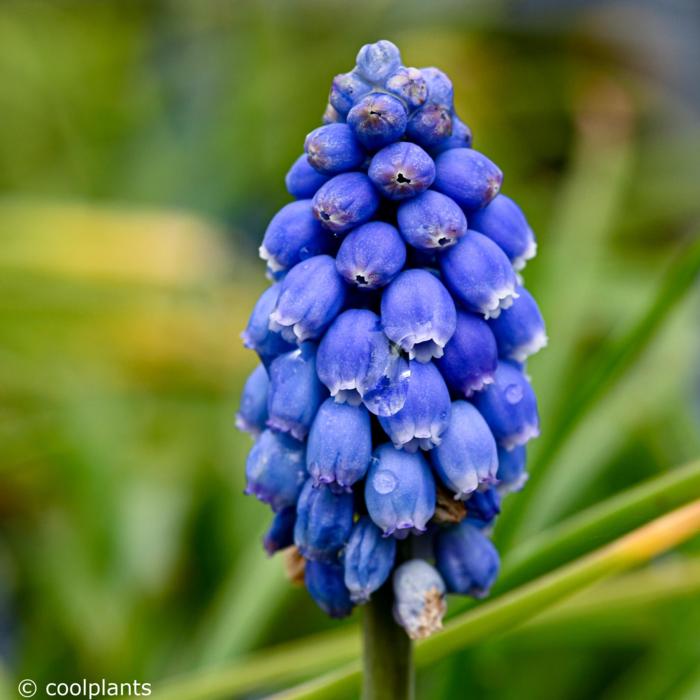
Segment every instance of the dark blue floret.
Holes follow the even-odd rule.
[[[259,252],[262,259],[266,261],[270,272],[275,273],[289,269],[302,260],[332,251],[333,242],[321,225],[314,217],[310,198],[290,203],[283,207],[272,219],[266,230]]]
[[[495,381],[473,397],[472,401],[485,419],[499,444],[508,450],[527,443],[531,439],[539,435],[539,419],[535,394],[528,380],[520,369],[510,362],[502,361],[498,365],[495,375]]]
[[[504,494],[515,491],[521,490],[527,481],[528,476],[526,472],[526,450],[525,446],[519,446],[509,451],[499,447],[498,452],[498,470],[497,475],[499,491]]]
[[[394,73],[387,78],[385,85],[385,89],[398,97],[412,110],[417,108],[424,104],[428,96],[428,85],[424,76],[420,70],[412,67],[399,67]]]
[[[346,282],[363,289],[375,289],[385,286],[401,271],[406,261],[406,247],[395,226],[382,222],[370,222],[351,231],[343,240],[336,257],[336,268]]]
[[[496,442],[487,423],[476,408],[465,401],[457,401],[452,404],[450,421],[440,443],[430,452],[430,460],[440,480],[454,495],[455,499],[464,500],[481,486],[495,483],[498,463]]]
[[[265,430],[259,437],[249,453],[246,464],[246,486],[245,493],[254,495],[260,500],[268,504],[276,512],[295,505],[306,477],[305,462],[305,450],[303,445],[286,434]]]
[[[418,109],[411,115],[406,130],[407,136],[414,141],[428,150],[438,148],[452,136],[452,118],[448,106],[429,103]]]
[[[337,403],[330,397],[321,406],[316,415],[309,434],[306,454],[307,469],[315,484],[330,484],[341,490],[350,491],[353,484],[363,478],[368,468],[372,453],[372,440],[369,414],[363,406]]]
[[[275,359],[270,366],[270,385],[268,393],[268,416],[267,425],[277,431],[288,432],[299,440],[304,440],[316,414],[318,408],[327,395],[325,388],[318,379],[316,371],[316,346],[312,343],[303,343],[300,347]]]
[[[353,227],[369,220],[378,209],[380,202],[379,194],[365,173],[353,172],[335,176],[318,190],[313,199],[313,208],[314,214],[324,227],[333,233],[338,234],[344,233]]]
[[[306,154],[302,154],[292,165],[285,178],[285,184],[288,192],[297,199],[311,199],[320,186],[328,180],[330,176],[320,173],[309,164]]]
[[[382,330],[379,317],[370,310],[352,309],[340,315],[325,335],[319,347],[317,371],[320,378],[337,402],[347,402],[356,406],[362,402],[372,413],[382,416],[392,415],[402,408],[407,397],[410,375],[408,363],[390,343]]]
[[[373,44],[368,44],[362,47],[357,55],[356,62],[357,66],[356,70],[363,78],[372,83],[379,83],[396,70],[401,65],[401,58],[399,50],[392,42],[385,40],[381,40]]]
[[[498,553],[493,545],[480,528],[466,520],[459,524],[445,529],[437,535],[435,543],[435,552],[437,567],[445,581],[449,592],[481,598],[487,595],[497,576],[500,565]]]
[[[517,295],[511,307],[501,313],[498,318],[488,321],[497,343],[500,356],[521,363],[544,347],[548,343],[543,319],[536,302],[527,290],[519,286],[516,290]]]
[[[405,270],[388,287],[384,293],[381,304],[381,322],[387,337],[404,350],[411,359],[416,359],[420,362],[428,362],[433,357],[440,357],[443,353],[443,348],[452,336],[456,327],[456,311],[453,301],[444,286],[434,275],[424,270]]]
[[[345,585],[349,589],[351,598],[356,603],[366,603],[370,598],[372,593],[379,589],[387,580],[393,567],[396,553],[396,539],[388,537],[383,537],[382,533],[369,517],[363,516],[354,526],[343,555],[344,565],[344,577]]]
[[[263,365],[258,365],[247,379],[241,396],[240,407],[236,415],[236,425],[239,430],[245,431],[255,436],[259,435],[265,428],[268,416],[267,407],[267,401],[269,385],[268,373]]]
[[[343,579],[344,571],[340,564],[321,561],[307,561],[305,567],[305,585],[311,596],[321,609],[329,616],[335,618],[347,617],[352,611],[353,605]]]
[[[269,327],[272,331],[279,332],[287,341],[301,343],[307,340],[320,337],[344,305],[346,294],[346,284],[337,272],[334,259],[326,255],[318,255],[303,261],[294,266],[280,284],[280,293],[274,308],[269,315]]]
[[[452,82],[444,72],[434,67],[429,67],[421,69],[422,78],[426,81],[428,100],[430,103],[452,107],[454,94]]]
[[[369,166],[368,175],[377,188],[388,198],[392,200],[400,200],[415,196],[426,190],[433,182],[435,175],[435,166],[431,157],[421,148],[415,144],[408,142],[398,142],[384,148],[373,157]]]
[[[379,422],[395,447],[413,452],[419,449],[429,450],[439,443],[441,436],[447,428],[449,422],[451,408],[449,392],[440,373],[432,363],[422,363],[412,360],[409,365],[410,375],[406,400],[402,408],[392,416],[378,418]]]
[[[496,487],[492,486],[483,490],[479,490],[473,493],[465,503],[467,510],[467,516],[475,525],[483,527],[491,525],[501,510],[501,497]]]
[[[362,164],[365,159],[365,154],[353,131],[348,124],[335,123],[325,125],[316,129],[307,135],[304,148],[310,165],[322,174],[331,175],[353,169]]]
[[[422,194],[401,204],[398,209],[397,218],[400,231],[407,243],[421,250],[428,251],[445,248],[455,244],[467,231],[467,220],[463,212],[457,204],[448,197],[436,191],[428,190]]]
[[[474,212],[470,217],[471,227],[493,240],[506,254],[516,270],[522,269],[528,261],[535,256],[537,248],[534,234],[521,210],[513,200],[502,194],[498,194],[487,206]]]
[[[364,145],[367,149],[376,150],[399,139],[405,132],[408,119],[408,114],[404,103],[397,98],[385,93],[372,93],[366,96],[351,109],[347,117],[347,122],[358,141]]]
[[[242,334],[245,347],[254,350],[258,355],[265,366],[269,366],[270,362],[281,354],[288,352],[294,348],[294,344],[287,341],[278,333],[271,331],[269,327],[269,317],[276,305],[281,291],[281,283],[276,283],[263,292],[256,304],[251,315],[246,328]]]
[[[353,493],[336,493],[326,485],[314,486],[313,479],[308,479],[304,485],[297,503],[297,515],[294,533],[294,542],[303,556],[311,560],[336,561],[338,553],[348,540],[353,525]]]
[[[276,513],[270,526],[263,539],[263,546],[270,556],[276,552],[291,546],[293,543],[293,535],[296,516],[296,506],[289,506]]]
[[[444,251],[440,257],[440,267],[443,280],[454,297],[466,310],[481,314],[486,318],[496,318],[501,312],[512,304],[515,297],[517,280],[511,264],[501,249],[489,239],[475,231],[470,230],[456,244]]]
[[[469,398],[473,393],[482,389],[488,384],[492,383],[498,360],[498,354],[496,341],[488,323],[482,318],[474,314],[458,311],[456,328],[455,332],[444,348],[443,356],[437,359],[436,363],[448,386],[454,393],[463,398]]]
[[[403,450],[398,450],[388,443],[376,449],[365,483],[365,501],[369,515],[385,536],[391,535],[402,540],[412,533],[423,533],[435,511],[435,483],[429,465],[420,453],[410,453]]]
[[[436,158],[436,176],[434,188],[452,198],[462,207],[469,210],[485,207],[499,193],[503,178],[503,174],[497,166],[484,155],[470,148],[447,149]]]
[[[371,85],[360,76],[356,70],[348,73],[337,75],[333,80],[329,96],[329,102],[340,117],[345,117],[356,102],[371,91]]]

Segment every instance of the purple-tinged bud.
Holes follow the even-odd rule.
[[[385,84],[385,89],[389,92],[397,96],[406,103],[409,109],[413,110],[424,104],[428,95],[428,87],[424,77],[419,69],[411,67],[399,67],[393,74],[388,77]]]
[[[326,107],[322,116],[322,123],[325,124],[344,123],[345,120],[343,116],[337,111],[333,105],[329,103]]]
[[[269,385],[269,377],[264,366],[260,363],[247,378],[241,397],[239,410],[236,415],[236,426],[239,430],[247,432],[256,437],[264,430],[268,416],[267,407],[267,401]]]
[[[477,315],[458,311],[455,333],[445,347],[443,356],[435,361],[448,386],[453,392],[465,398],[469,397],[476,391],[480,391],[485,385],[492,383],[498,360],[498,354],[496,342],[488,323]]]
[[[455,148],[443,152],[436,159],[436,176],[434,188],[450,197],[464,208],[471,210],[486,206],[499,193],[503,178],[501,170],[483,154],[470,148]]]
[[[504,358],[514,360],[520,363],[524,362],[530,356],[547,345],[547,337],[543,318],[534,299],[527,290],[520,286],[516,290],[517,296],[511,307],[503,311],[498,318],[489,320],[489,325],[496,339],[499,355]]]
[[[281,291],[281,283],[276,283],[264,291],[256,303],[250,317],[246,328],[241,335],[246,347],[255,351],[265,366],[269,366],[270,362],[278,356],[292,350],[294,345],[285,340],[280,334],[269,330],[269,317],[275,307]]]
[[[358,102],[348,113],[347,122],[358,141],[364,145],[367,149],[376,150],[399,139],[405,133],[408,116],[405,106],[399,99],[385,93],[371,93]]]
[[[440,257],[440,266],[444,283],[460,304],[469,311],[482,314],[486,319],[498,317],[502,309],[510,308],[516,295],[516,276],[508,259],[501,249],[489,239],[476,231],[470,230],[456,245],[447,249]]]
[[[394,604],[393,613],[396,622],[404,628],[410,638],[415,640],[425,638],[442,628],[442,620],[446,611],[445,595],[446,591],[445,583],[437,570],[423,559],[413,559],[402,564],[395,571],[393,577]]]
[[[308,471],[315,485],[324,484],[335,486],[337,490],[351,491],[352,484],[363,478],[368,469],[372,454],[372,439],[369,413],[363,406],[336,403],[333,398],[329,398],[319,408],[309,433],[306,456]]]
[[[498,552],[492,543],[483,532],[467,519],[456,525],[442,530],[437,536],[435,542],[435,553],[437,567],[445,582],[449,592],[481,598],[487,595],[498,574],[500,563]]]
[[[468,519],[477,527],[483,528],[492,525],[497,516],[501,510],[501,497],[498,490],[494,485],[484,490],[478,490],[473,493],[466,502],[467,514]]]
[[[246,484],[245,493],[253,495],[261,501],[268,504],[276,512],[294,505],[298,498],[307,475],[305,469],[305,450],[303,445],[286,434],[265,430],[260,436],[249,452],[246,463]]]
[[[313,197],[313,213],[323,226],[335,234],[343,233],[356,226],[367,221],[373,216],[380,204],[380,197],[368,177],[364,173],[355,172],[337,175],[322,186]]]
[[[495,381],[473,397],[472,401],[488,424],[499,445],[509,450],[526,443],[539,435],[539,419],[535,394],[529,382],[522,372],[509,361],[501,361],[498,365],[495,375]]]
[[[333,80],[329,96],[329,103],[337,112],[341,117],[345,117],[354,105],[363,97],[371,91],[371,85],[361,78],[361,76],[355,71],[347,73],[336,75]]]
[[[396,449],[389,443],[376,448],[365,483],[365,501],[369,515],[385,536],[391,535],[402,540],[410,534],[420,534],[425,532],[428,521],[434,516],[436,499],[435,482],[428,463],[420,453],[411,453]]]
[[[402,62],[399,50],[393,43],[387,40],[381,40],[374,43],[364,45],[357,54],[356,65],[356,72],[370,83],[378,83],[397,70]]]
[[[499,194],[485,207],[474,212],[470,218],[471,227],[480,232],[495,242],[506,254],[517,271],[524,268],[528,260],[535,258],[537,246],[534,234],[521,210],[515,202],[505,195]]]
[[[505,495],[508,493],[519,491],[523,488],[528,479],[528,475],[525,470],[526,466],[526,450],[525,446],[519,446],[509,451],[499,447],[498,452],[498,457],[499,463],[497,475],[499,492]]]
[[[274,309],[270,314],[269,326],[272,331],[279,332],[289,342],[302,342],[320,337],[345,304],[346,286],[336,269],[334,259],[327,255],[318,255],[303,261],[293,267],[281,283],[280,294]]]
[[[440,248],[445,248],[455,244],[467,231],[467,220],[463,212],[457,204],[448,197],[438,192],[429,190],[401,204],[398,209],[397,218],[400,231],[403,237],[410,245],[422,250],[429,251]]]
[[[431,362],[424,364],[413,360],[409,362],[410,376],[407,396],[403,407],[393,416],[379,418],[380,424],[397,449],[404,449],[409,452],[416,452],[419,448],[429,450],[440,443],[441,436],[447,428],[449,422],[451,407],[449,391],[438,369]]]
[[[297,515],[294,533],[294,542],[305,559],[331,561],[335,560],[340,549],[346,544],[353,525],[353,493],[335,493],[327,486],[314,486],[312,479],[308,479],[304,485],[297,503]]]
[[[262,244],[259,250],[260,257],[267,262],[268,268],[273,274],[288,269],[302,260],[332,251],[333,241],[313,215],[310,198],[286,204],[272,219],[266,230]]]
[[[346,282],[363,289],[375,289],[385,286],[402,270],[406,260],[406,246],[395,227],[387,223],[374,221],[360,226],[352,231],[343,239],[336,258],[336,268]]]
[[[468,126],[460,120],[458,116],[453,111],[452,116],[452,133],[450,137],[439,144],[432,151],[434,156],[447,150],[459,148],[472,148],[472,133]]]
[[[388,578],[394,565],[396,550],[396,540],[392,538],[385,538],[370,518],[365,516],[360,519],[354,526],[343,555],[344,561],[344,582],[350,593],[351,600],[355,603],[361,604],[369,601],[371,594],[380,588]]]
[[[387,337],[408,353],[410,359],[416,359],[420,362],[428,362],[433,357],[441,357],[445,345],[453,335],[456,327],[456,309],[450,295],[443,285],[434,275],[424,270],[406,270],[397,276],[384,292],[381,303],[381,322]]]
[[[453,103],[454,92],[452,83],[450,79],[444,72],[437,68],[433,67],[421,68],[421,73],[427,85],[427,101],[434,104],[445,105],[451,107]]]
[[[397,142],[382,149],[371,159],[368,175],[377,188],[387,197],[392,200],[405,199],[419,194],[429,188],[435,178],[435,168],[433,160],[421,147],[409,142]]]
[[[441,480],[455,495],[456,499],[464,500],[481,485],[495,483],[498,463],[496,442],[485,420],[472,405],[464,401],[457,401],[452,404],[452,411],[447,430],[443,433],[441,442],[431,452],[430,459],[437,474]]]
[[[285,182],[287,190],[291,195],[298,199],[304,199],[311,198],[320,187],[329,180],[329,176],[319,172],[309,164],[306,154],[302,154],[293,164],[285,177]]]
[[[263,545],[268,554],[272,555],[277,552],[293,545],[293,535],[296,516],[296,508],[293,506],[289,506],[276,513],[270,526],[263,539]]]
[[[363,163],[365,159],[365,153],[355,137],[352,130],[348,124],[336,123],[322,126],[309,133],[306,138],[304,148],[310,165],[321,173],[331,175],[354,169]]]
[[[275,359],[270,366],[270,386],[268,394],[268,426],[277,431],[289,433],[298,440],[304,440],[320,405],[327,395],[325,388],[319,381],[316,372],[316,346],[312,343],[303,343],[300,347]]]
[[[408,391],[410,372],[407,362],[391,344],[382,330],[379,317],[369,310],[351,309],[341,314],[327,331],[319,346],[317,366],[318,376],[338,403],[346,402],[357,406],[361,401],[374,414],[383,416],[395,414],[404,405]]]
[[[335,618],[342,618],[351,614],[353,607],[349,592],[346,587],[343,579],[344,570],[341,564],[322,561],[307,561],[305,568],[305,585],[310,595],[321,609],[329,616]]]
[[[446,105],[427,104],[416,110],[410,117],[406,129],[406,133],[409,138],[428,150],[437,148],[452,135],[452,119],[450,110]],[[436,178],[437,176],[437,162],[436,164]]]

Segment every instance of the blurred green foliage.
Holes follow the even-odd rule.
[[[399,43],[408,64],[438,64],[454,79],[458,111],[475,133],[475,144],[504,168],[506,192],[521,203],[539,237],[540,255],[524,272],[548,319],[550,346],[528,368],[541,398],[543,438],[531,451],[535,476],[519,501],[514,496],[496,533],[504,545],[519,542],[575,511],[699,454],[697,293],[669,317],[640,359],[580,423],[552,460],[547,461],[548,430],[598,358],[650,304],[669,259],[700,222],[700,125],[694,4],[497,2],[239,2],[228,0],[125,2],[6,0],[0,6],[0,579],[0,651],[11,698],[13,675],[42,681],[108,678],[152,681],[233,658],[246,651],[333,626],[300,591],[286,586],[279,561],[266,559],[258,543],[269,513],[242,493],[243,458],[250,442],[232,428],[238,392],[255,359],[237,340],[254,299],[266,283],[254,248],[270,216],[287,200],[282,177],[321,114],[331,76],[348,68],[360,44],[385,36]],[[587,600],[440,663],[420,674],[419,697],[649,699],[698,697],[698,611],[691,595],[677,593],[679,577],[697,585],[697,542],[669,561],[621,579]],[[625,607],[628,590],[648,592],[655,604]]]

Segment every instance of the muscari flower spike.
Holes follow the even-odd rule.
[[[453,84],[440,69],[403,66],[398,47],[384,40],[360,48],[354,69],[334,77],[322,123],[305,138],[304,153],[293,162],[284,180],[292,198],[270,221],[259,249],[273,283],[261,296],[242,335],[245,343],[262,361],[245,382],[235,424],[256,438],[246,463],[246,491],[269,505],[275,513],[262,544],[269,554],[285,549],[295,580],[302,580],[317,606],[333,617],[346,616],[385,586],[394,591],[394,617],[412,639],[426,637],[441,626],[447,592],[480,597],[486,595],[498,573],[499,557],[490,537],[504,497],[522,488],[527,478],[525,444],[539,433],[536,397],[522,364],[546,344],[545,323],[534,299],[524,287],[519,273],[536,252],[535,235],[518,205],[501,191],[504,173],[487,156],[473,149],[471,131],[455,112]]]

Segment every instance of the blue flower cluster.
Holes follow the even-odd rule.
[[[242,338],[262,361],[245,383],[237,424],[257,438],[246,462],[247,491],[269,505],[276,514],[263,543],[269,554],[290,547],[304,566],[304,582],[311,596],[330,616],[345,616],[392,578],[396,618],[413,638],[425,636],[440,626],[447,593],[486,596],[498,573],[499,556],[488,536],[505,494],[525,484],[525,444],[540,432],[536,400],[523,363],[546,343],[544,323],[535,301],[523,287],[519,272],[536,251],[535,237],[518,205],[500,192],[503,174],[493,162],[472,147],[470,130],[454,113],[452,82],[440,69],[403,67],[397,47],[383,40],[360,49],[355,69],[334,78],[323,125],[307,135],[304,151],[286,175],[287,190],[295,199],[272,217],[259,250],[273,283],[258,300]]]

